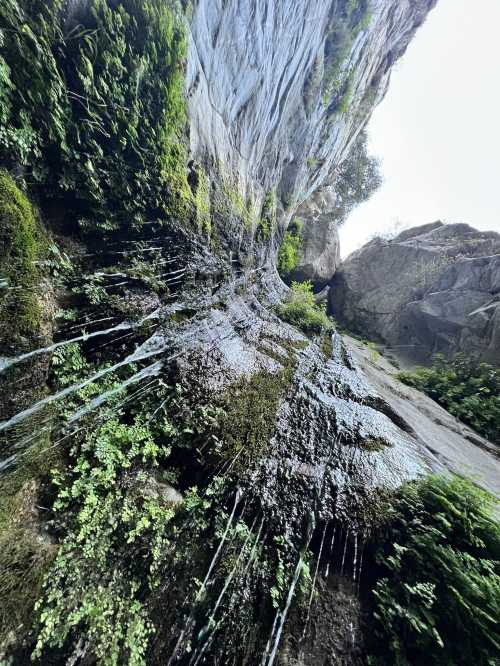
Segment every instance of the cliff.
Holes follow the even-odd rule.
[[[279,4],[270,0],[230,3],[202,1],[195,3],[191,22],[187,76],[191,152],[198,160],[208,156],[238,183],[244,195],[262,200],[263,195],[274,188],[287,212],[308,199],[331,176],[346,157],[353,142],[387,89],[392,65],[405,51],[415,31],[435,4],[435,0],[384,0],[343,2],[288,0]]]

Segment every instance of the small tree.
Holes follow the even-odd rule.
[[[346,219],[351,211],[358,205],[368,200],[372,195],[382,184],[382,177],[380,171],[380,160],[368,154],[367,141],[367,133],[363,130],[358,136],[347,158],[340,166],[336,174],[336,178],[334,182],[334,189],[337,199],[334,214],[337,219],[338,224],[342,224]]]

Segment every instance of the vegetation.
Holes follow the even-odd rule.
[[[500,370],[486,363],[480,363],[462,353],[455,356],[451,361],[439,354],[434,357],[434,365],[430,368],[421,367],[412,372],[403,372],[398,374],[398,378],[405,383],[427,393],[432,398],[452,414],[493,442],[500,442]]]
[[[278,315],[285,321],[298,327],[306,333],[313,334],[318,334],[329,331],[333,329],[333,324],[326,314],[325,307],[315,303],[312,283],[308,282],[298,283],[293,281],[288,301],[278,307]]]
[[[140,600],[141,590],[157,585],[156,567],[166,541],[168,525],[174,514],[172,507],[164,503],[159,496],[143,492],[149,478],[145,472],[130,476],[130,471],[139,463],[157,467],[159,459],[169,452],[156,444],[147,426],[138,420],[130,426],[114,417],[104,423],[87,437],[71,471],[56,476],[55,481],[60,489],[54,508],[67,521],[70,515],[70,529],[60,548],[45,584],[45,595],[39,606],[41,627],[35,654],[39,658],[45,646],[62,647],[71,633],[77,629],[80,635],[92,640],[92,649],[99,660],[111,665],[125,664],[142,665],[148,637],[152,629]]]
[[[274,189],[267,193],[263,203],[259,225],[259,229],[261,237],[265,241],[269,240],[276,227],[277,209],[277,201],[276,190]]]
[[[458,665],[480,664],[486,666],[496,664],[500,648],[497,623],[500,612],[500,525],[494,517],[496,499],[469,482],[458,478],[449,479],[435,476],[406,486],[399,492],[383,544],[378,550],[379,579],[373,590],[374,613],[377,640],[371,664],[393,664],[407,666],[411,664]]]
[[[5,283],[0,288],[5,290],[0,307],[0,334],[11,339],[17,335],[32,335],[39,327],[41,314],[36,293],[37,284],[39,277],[37,262],[42,258],[44,251],[43,235],[34,211],[28,199],[7,173],[0,170],[0,280]]]
[[[359,32],[367,27],[371,17],[369,0],[342,0],[340,13],[334,13],[334,18],[328,32],[325,44],[325,69],[323,81],[323,103],[328,106],[333,96],[337,109],[343,113],[341,106],[352,93],[347,92],[352,86],[349,75],[345,80],[343,68],[346,60],[350,53],[356,37]]]
[[[60,1],[5,0],[0,7],[1,53],[0,59],[0,162],[13,167],[22,164],[28,182],[46,197],[50,196],[74,207],[80,226],[88,230],[110,231],[121,227],[140,226],[147,220],[164,218],[168,214],[185,217],[193,196],[187,183],[183,134],[186,120],[182,65],[186,52],[185,27],[174,6],[162,0],[127,0],[111,4],[104,0],[91,0],[87,8],[79,9],[67,26],[62,16],[64,2]]]
[[[296,217],[290,224],[288,229],[285,233],[283,240],[278,253],[277,266],[280,274],[285,280],[295,269],[299,264],[303,244],[302,231],[302,221]]]
[[[237,464],[237,468],[245,470],[264,453],[274,432],[276,421],[276,416],[284,394],[292,381],[295,365],[293,353],[277,359],[284,365],[283,369],[275,373],[263,371],[242,379],[232,386],[228,394],[223,400],[221,406],[222,416],[219,420],[220,438],[219,454],[225,459]]]
[[[336,199],[334,214],[338,224],[343,224],[354,207],[369,199],[382,183],[379,160],[369,155],[367,144],[367,133],[363,130],[358,136],[347,158],[339,167],[334,184]]]
[[[205,231],[209,236],[211,231],[211,212],[210,189],[210,185],[208,177],[204,169],[200,166],[196,171],[196,177],[195,200],[197,217],[198,229],[201,231]]]

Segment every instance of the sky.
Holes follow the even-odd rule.
[[[387,96],[374,112],[368,127],[370,151],[381,159],[384,182],[379,191],[366,203],[356,208],[340,231],[342,256],[346,257],[376,233],[384,233],[441,220],[445,222],[466,222],[479,229],[500,231],[500,0],[438,0],[437,7],[431,12],[401,60],[396,64]]]

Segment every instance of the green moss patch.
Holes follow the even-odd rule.
[[[29,335],[39,328],[41,316],[41,310],[36,294],[39,277],[39,272],[36,264],[44,252],[41,229],[32,206],[25,195],[6,172],[0,170],[0,281],[2,282],[0,294],[0,337],[4,336]]]
[[[222,441],[220,455],[225,459],[235,461],[238,469],[247,469],[250,464],[264,453],[275,430],[277,413],[284,396],[292,381],[296,362],[293,354],[280,356],[278,360],[284,367],[276,373],[261,371],[248,378],[244,378],[233,384],[222,400],[222,417],[220,427]]]

